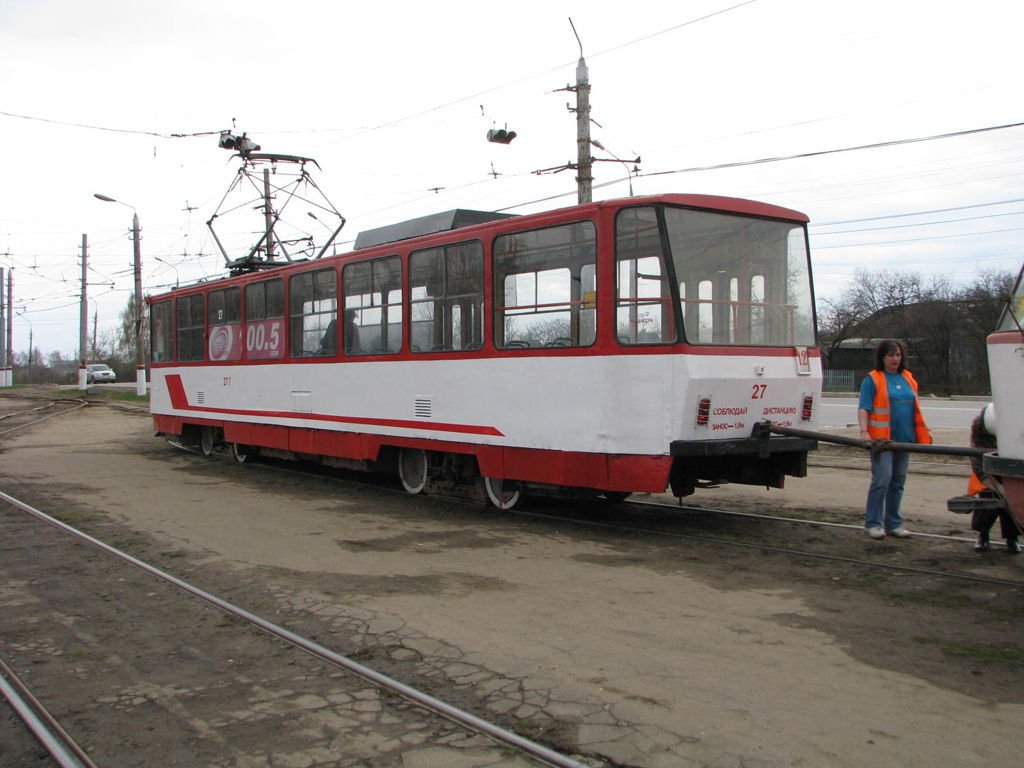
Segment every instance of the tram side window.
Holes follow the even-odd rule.
[[[337,315],[337,277],[334,269],[329,268],[295,275],[289,279],[290,347],[292,357],[331,356],[336,355],[338,344]]]
[[[344,316],[343,342],[346,355],[394,354],[402,350],[402,310],[403,296],[400,257],[394,256],[345,265],[343,272]]]
[[[237,286],[213,291],[208,294],[207,303],[208,346],[208,360],[216,362],[240,360],[242,355],[241,290]]]
[[[156,303],[151,306],[151,358],[153,363],[166,363],[174,361],[174,335],[173,304],[169,300]]]
[[[479,349],[483,344],[483,296],[484,290],[483,245],[478,241],[413,252],[409,260],[410,323],[410,347],[413,352],[457,351]]]
[[[616,335],[621,344],[673,344],[677,340],[672,297],[672,282],[667,271],[656,209],[650,207],[624,209],[619,212],[616,221]]]
[[[590,220],[567,225],[499,236],[493,244],[494,304],[494,343],[500,349],[551,347],[575,347],[592,345],[596,338],[596,227]]]
[[[279,359],[284,357],[284,343],[285,293],[283,280],[279,278],[248,284],[245,288],[245,357],[250,360]]]
[[[205,349],[204,340],[205,330],[204,297],[201,293],[177,298],[177,338],[178,358],[179,362],[197,362],[205,360]]]

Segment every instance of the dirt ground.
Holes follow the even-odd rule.
[[[1022,588],[790,557],[650,534],[629,534],[564,520],[568,515],[606,521],[611,513],[567,508],[562,520],[507,515],[445,500],[407,497],[392,491],[181,453],[154,436],[147,416],[94,406],[0,441],[0,489],[52,513],[101,522],[133,547],[176,555],[174,569],[205,588],[330,639],[333,648],[413,683],[426,664],[431,692],[479,715],[503,720],[558,747],[626,766],[723,768],[909,766],[1017,766],[1024,713],[1024,645],[1020,639]],[[858,530],[818,528],[682,513],[667,525],[685,536],[767,541],[774,544],[1024,582],[1024,559],[999,550],[977,555],[969,543],[921,537],[872,543]],[[868,475],[864,470],[837,468],[858,460],[836,451],[783,491],[733,487],[698,492],[692,503],[860,524]],[[908,528],[916,532],[969,537],[969,519],[945,511],[945,499],[965,492],[965,466],[929,466],[909,481],[904,507]],[[139,754],[123,765],[160,765],[160,754]],[[458,657],[462,673],[432,664],[431,658]],[[5,617],[19,608],[9,592],[0,596]],[[966,434],[939,434],[938,442],[964,444]],[[309,757],[293,765],[349,765]],[[415,646],[419,668],[404,661]],[[201,686],[203,681],[182,679],[178,687]]]

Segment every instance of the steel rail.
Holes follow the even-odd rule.
[[[16,416],[19,416],[23,414],[30,413],[43,410],[55,404],[58,401],[54,400],[46,404],[33,408],[0,415],[0,420],[2,420]]]
[[[81,748],[48,712],[4,661],[0,658],[0,692],[3,696],[60,768],[97,768]]]
[[[622,503],[644,507],[674,511],[678,510],[772,521],[773,522],[784,522],[823,527],[830,527],[858,531],[862,530],[864,526],[851,524],[768,515],[683,505],[675,505],[656,502],[628,500]],[[937,534],[920,533],[914,532],[913,538],[927,538],[954,542],[973,543],[975,539]]]
[[[597,522],[590,520],[562,516],[533,513],[516,510],[512,514],[562,522],[600,527],[617,530],[638,532],[707,543],[761,550],[770,552],[880,568],[951,578],[955,578],[1005,586],[1024,587],[1024,581],[1000,579],[955,571],[944,571],[900,564],[881,563],[869,560],[792,549],[750,542],[743,542],[693,534],[685,534],[653,528]],[[669,505],[664,506],[675,509]]]
[[[508,514],[623,530],[656,534],[685,539],[727,545],[748,547],[785,554],[797,555],[890,569],[1017,587],[1024,586],[1024,582],[999,579],[960,572],[935,570],[896,564],[889,564],[856,558],[850,558],[750,543],[738,542],[691,534],[683,534],[658,529],[598,522],[586,519],[544,514],[514,509]],[[757,519],[860,530],[861,526],[847,524],[779,517],[706,508],[629,500],[621,503],[632,505],[662,508],[672,511],[683,510]],[[972,543],[973,539],[915,532],[914,537],[968,543]],[[274,466],[276,471],[321,479],[325,476],[296,469]],[[377,490],[405,497],[409,495],[406,491],[377,486],[372,486]],[[198,455],[204,455],[189,447],[170,441],[172,445]],[[446,502],[460,504],[473,504],[462,499],[443,497]],[[366,488],[364,483],[354,480],[346,481]],[[1006,546],[998,542],[992,543],[996,546]]]
[[[57,402],[73,402],[78,404],[73,407],[57,412],[12,428],[0,431],[0,436],[40,423],[54,417],[67,414],[89,405],[88,401],[80,401],[73,400],[69,401],[54,401]]]
[[[258,627],[269,634],[287,642],[317,657],[341,667],[372,683],[387,689],[443,717],[517,748],[556,768],[594,768],[446,703],[430,695],[402,683],[247,611],[140,560],[64,523],[1,491],[1,500],[134,566],[193,595],[218,608]]]

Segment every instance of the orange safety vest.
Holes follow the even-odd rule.
[[[967,494],[972,496],[977,494],[982,491],[988,489],[987,485],[980,480],[975,472],[972,470],[969,482]]]
[[[882,371],[873,370],[869,373],[875,384],[876,392],[873,404],[873,411],[869,414],[868,423],[868,432],[872,439],[890,440],[890,406],[885,376]],[[918,385],[910,372],[905,370],[901,373],[910,385],[915,397],[915,424],[916,442],[920,444],[931,444],[932,441],[922,415],[917,397]]]

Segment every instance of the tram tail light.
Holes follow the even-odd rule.
[[[698,406],[696,422],[698,426],[707,426],[709,423],[711,408],[711,400],[708,396],[700,399]]]
[[[812,417],[814,400],[813,395],[809,394],[805,394],[803,398],[803,403],[801,413],[801,421],[810,421]]]

